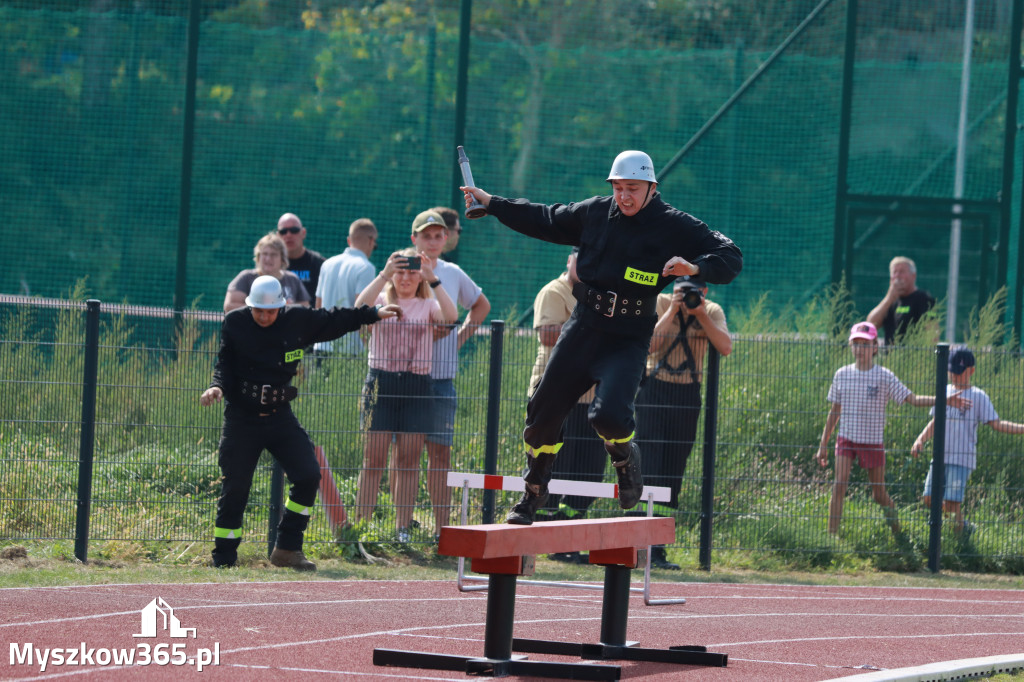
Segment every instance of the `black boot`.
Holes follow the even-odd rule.
[[[212,563],[215,568],[229,568],[237,566],[237,550],[241,542],[241,538],[226,538],[216,537],[214,543],[214,548],[212,552]]]
[[[656,545],[651,547],[651,563],[652,567],[664,570],[680,570],[680,565],[668,561],[666,549],[664,545]]]
[[[578,565],[588,564],[589,560],[588,556],[582,554],[578,551],[574,551],[570,552],[564,552],[549,554],[547,558],[555,562]]]
[[[618,478],[619,498],[619,504],[622,509],[630,509],[637,505],[641,498],[644,486],[640,463],[640,450],[634,439],[626,443],[612,443],[605,440],[605,449],[609,453]]]
[[[551,478],[551,472],[555,456],[551,453],[543,453],[537,456],[527,455],[528,470],[524,478],[526,486],[523,496],[513,507],[506,518],[506,523],[517,525],[532,525],[535,519],[536,513],[546,502],[548,497],[548,490],[547,485]]]

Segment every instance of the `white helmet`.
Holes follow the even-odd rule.
[[[273,276],[266,275],[255,278],[251,286],[250,292],[245,301],[246,305],[253,308],[266,309],[281,308],[285,306],[285,300],[280,282]]]
[[[620,153],[613,162],[607,181],[618,179],[623,180],[629,179],[646,181],[657,184],[653,163],[649,155],[644,152],[635,150],[628,150]]]

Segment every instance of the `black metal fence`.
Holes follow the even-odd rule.
[[[219,408],[200,408],[197,396],[210,383],[220,315],[54,301],[26,303],[0,300],[0,541],[74,542],[76,556],[134,554],[171,560],[211,540],[220,473],[216,462],[221,416]],[[1024,571],[1024,475],[1022,437],[979,428],[977,470],[972,474],[963,507],[974,534],[956,534],[937,506],[927,508],[920,500],[934,442],[922,456],[913,458],[910,446],[929,420],[929,409],[907,405],[889,408],[885,436],[888,489],[897,506],[904,533],[893,535],[862,471],[855,467],[838,536],[827,533],[833,467],[822,468],[814,459],[828,409],[826,397],[835,370],[853,361],[846,345],[821,336],[736,337],[730,357],[709,359],[705,380],[705,412],[680,496],[676,547],[699,551],[700,565],[709,567],[716,552],[784,555],[796,565],[820,566],[864,559],[883,569],[948,568],[1017,573]],[[456,386],[459,395],[451,470],[518,476],[524,463],[521,436],[528,381],[537,346],[533,330],[496,323],[481,329],[461,350]],[[352,530],[341,523],[342,510],[353,508],[365,441],[359,419],[359,400],[366,373],[366,359],[327,355],[307,361],[294,410],[321,451],[340,503],[319,504],[306,539],[315,552],[343,552],[356,542],[394,542],[394,506],[385,489],[372,520]],[[1024,421],[1024,363],[1018,355],[974,347],[978,360],[974,383],[986,390],[1003,420]],[[878,359],[918,395],[934,395],[945,383],[945,346],[889,348]],[[245,522],[247,542],[273,541],[273,468],[267,455],[255,478]],[[501,519],[514,499],[512,493],[470,491],[470,521]],[[430,544],[435,532],[425,478],[421,477],[414,516],[419,525],[412,542]],[[593,515],[620,515],[614,500],[597,500],[589,511]]]

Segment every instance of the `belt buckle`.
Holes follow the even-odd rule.
[[[261,404],[265,405],[270,404],[267,400],[267,394],[268,390],[272,388],[272,386],[268,384],[264,384],[261,388],[261,396],[260,400]]]
[[[617,302],[617,292],[608,291],[607,294],[611,295],[610,296],[608,312],[602,314],[605,316],[610,318],[615,316],[615,306]]]

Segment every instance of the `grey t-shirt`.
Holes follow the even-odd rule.
[[[310,303],[310,297],[304,285],[295,273],[288,271],[284,271],[280,279],[285,298],[288,303]],[[261,275],[256,269],[248,269],[240,272],[231,282],[228,287],[228,291],[240,291],[248,295],[254,280]]]

